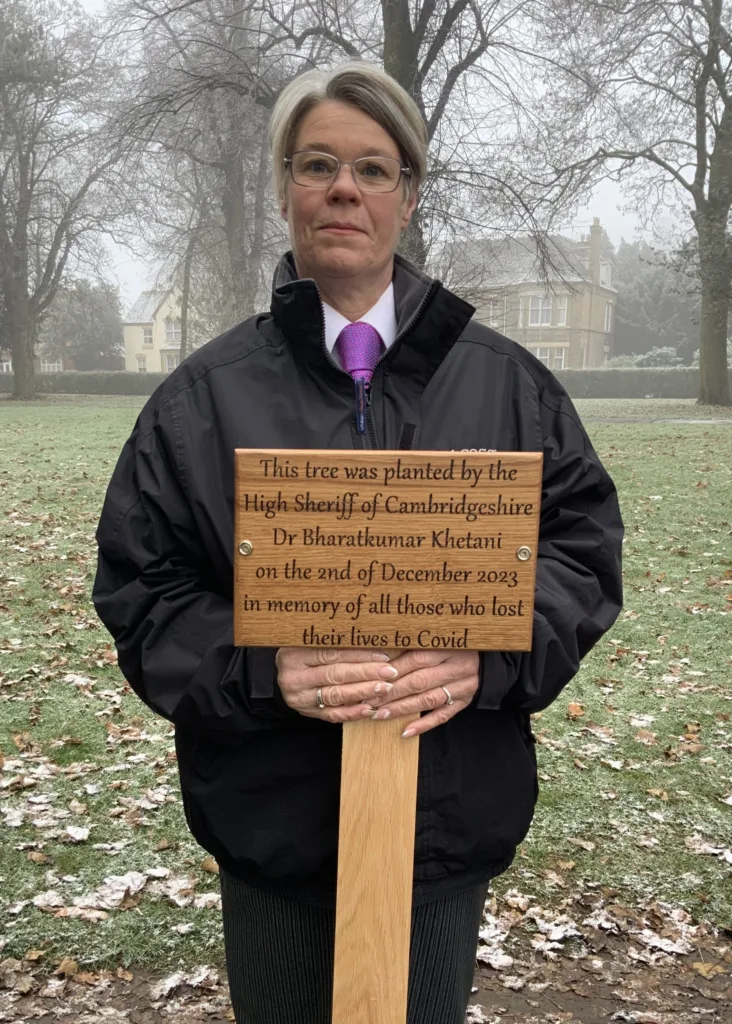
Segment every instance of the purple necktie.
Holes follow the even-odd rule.
[[[348,325],[339,333],[335,346],[343,370],[351,376],[355,385],[357,410],[357,428],[359,433],[366,433],[366,389],[370,385],[375,367],[383,352],[383,342],[377,330],[366,322],[356,322]]]

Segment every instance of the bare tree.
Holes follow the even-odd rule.
[[[729,5],[720,0],[556,0],[544,13],[557,67],[552,81],[546,80],[545,128],[557,137],[557,163],[582,176],[593,166],[604,166],[616,179],[625,180],[639,212],[651,216],[675,208],[686,219],[697,241],[701,292],[700,356],[700,403],[730,405],[726,349],[732,270],[729,219],[732,202],[732,40]]]
[[[120,127],[126,145],[146,156],[137,162],[137,179],[147,182],[150,160],[158,167],[156,194],[172,191],[178,184],[179,213],[192,225],[199,222],[198,202],[189,180],[197,175],[208,187],[206,223],[218,222],[228,254],[227,278],[231,299],[231,323],[255,312],[262,289],[262,271],[266,265],[271,235],[281,244],[282,230],[275,222],[275,209],[268,200],[270,171],[266,131],[270,95],[257,46],[260,40],[251,5],[232,0],[215,0],[172,8],[159,0],[126,0],[117,7],[118,25],[136,34],[146,24],[138,91]],[[179,173],[181,162],[187,167],[185,187]]]
[[[2,294],[3,335],[12,351],[16,398],[29,398],[34,392],[33,360],[39,320],[52,303],[70,260],[89,258],[95,238],[113,221],[115,202],[106,189],[109,173],[120,154],[106,145],[103,132],[105,113],[100,96],[112,97],[112,67],[87,17],[78,5],[47,0],[7,0],[0,14],[0,290]]]
[[[249,290],[238,297],[237,307],[241,316],[254,311],[252,287],[268,241],[279,242],[283,234],[272,222],[272,205],[266,197],[267,174],[264,128],[266,117],[282,86],[300,71],[312,66],[328,66],[346,57],[363,57],[381,62],[415,99],[426,120],[430,141],[430,170],[421,190],[419,208],[403,238],[399,249],[421,267],[453,237],[519,233],[534,234],[543,261],[551,263],[550,249],[544,242],[554,218],[563,215],[578,193],[559,181],[548,186],[520,174],[525,160],[524,120],[531,119],[540,99],[533,88],[536,68],[544,59],[533,44],[531,24],[525,12],[529,0],[423,0],[415,6],[399,0],[384,0],[378,8],[359,0],[305,0],[142,0],[119,0],[118,10],[136,30],[144,23],[147,37],[167,40],[153,58],[146,52],[147,80],[130,118],[130,132],[137,138],[167,138],[166,144],[221,173],[221,202],[231,262],[232,288]],[[255,125],[260,128],[259,146],[251,136]],[[573,184],[587,187],[575,174]]]

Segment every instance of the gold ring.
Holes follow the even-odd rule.
[[[441,687],[445,693],[447,698],[446,703],[449,706],[453,705],[454,701],[449,691],[446,686],[441,686]]]
[[[322,695],[322,689],[317,687],[316,694],[317,705],[320,710],[326,708],[326,704],[323,702]]]

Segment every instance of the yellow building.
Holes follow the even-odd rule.
[[[557,234],[546,239],[547,275],[542,281],[540,254],[535,240],[531,238],[461,243],[451,261],[449,272],[454,288],[476,306],[476,319],[525,346],[551,369],[599,367],[613,354],[614,312],[617,292],[612,283],[612,247],[597,217],[588,234],[576,241]]]
[[[181,340],[180,299],[172,289],[144,291],[130,309],[123,321],[125,357],[125,370],[139,372],[158,372],[169,373],[178,366]]]

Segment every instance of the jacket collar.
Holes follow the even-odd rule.
[[[422,387],[426,385],[459,337],[475,311],[474,307],[445,288],[440,281],[430,278],[399,254],[395,254],[393,279],[397,322],[397,338],[379,365],[386,373],[403,375]],[[322,304],[316,282],[309,278],[298,278],[292,252],[288,251],[280,260],[274,274],[271,307],[273,319],[297,355],[320,374],[341,378],[346,377],[327,356],[324,349]]]

